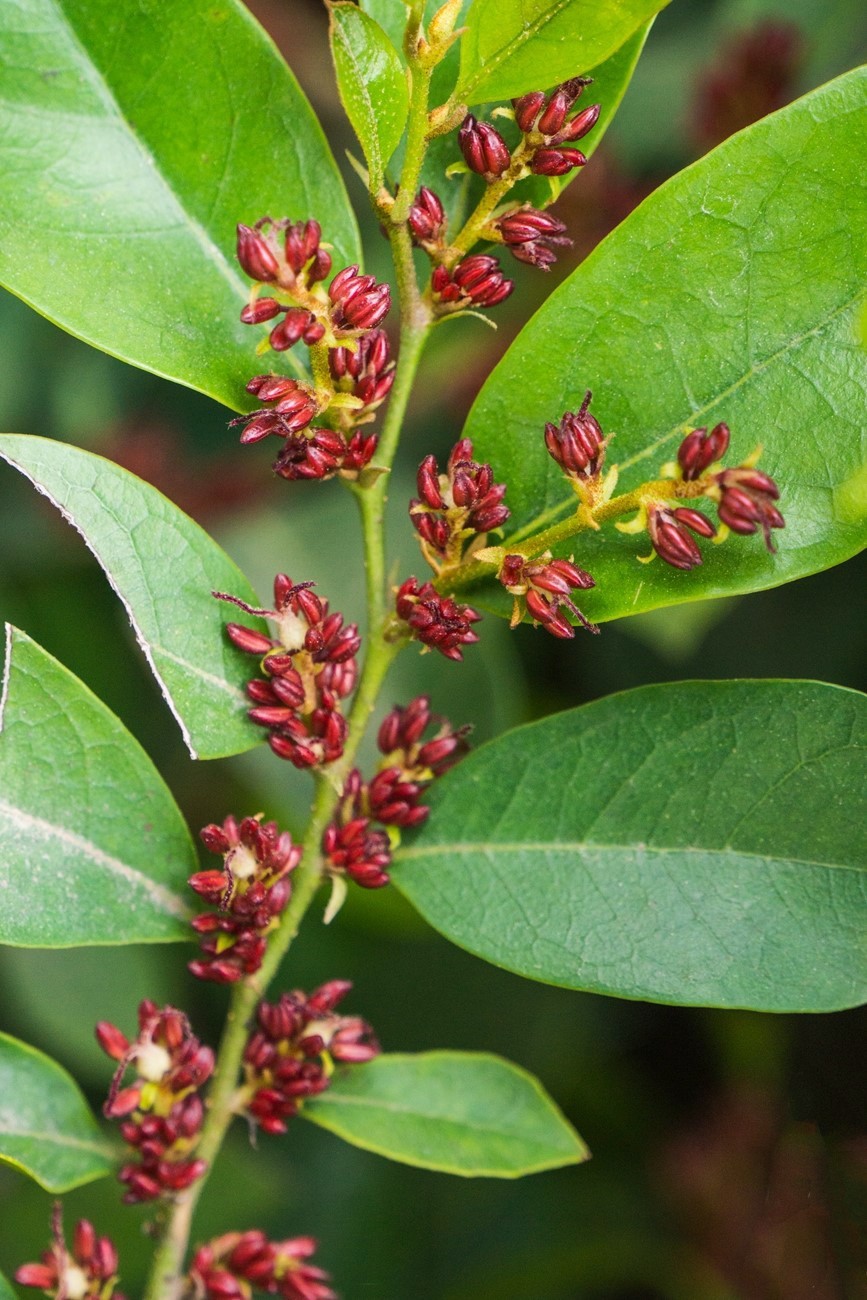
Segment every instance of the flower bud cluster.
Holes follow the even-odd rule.
[[[437,266],[432,273],[431,288],[436,302],[452,310],[461,310],[470,306],[490,308],[509,298],[514,288],[514,283],[505,277],[496,258],[489,255],[476,254],[464,258],[450,269],[443,265]]]
[[[571,480],[578,482],[596,479],[600,475],[604,461],[607,441],[597,420],[588,410],[593,394],[588,389],[578,413],[565,412],[559,425],[548,422],[545,427],[545,444],[550,455]]]
[[[536,175],[561,176],[586,163],[586,156],[572,145],[590,131],[598,119],[601,109],[600,104],[593,104],[569,118],[576,101],[586,87],[592,83],[592,78],[577,77],[559,85],[547,95],[542,92],[531,92],[512,101],[516,122],[524,137],[524,149],[530,153],[529,169]]]
[[[468,168],[491,183],[500,177],[508,170],[511,160],[511,151],[500,133],[487,123],[478,121],[472,114],[467,114],[458,132],[458,143]]]
[[[424,457],[417,474],[418,498],[412,499],[409,506],[410,518],[420,538],[424,556],[436,571],[460,562],[466,541],[500,527],[509,517],[511,511],[502,503],[507,486],[495,484],[492,466],[474,461],[472,440],[462,438],[451,451],[445,474],[440,474],[435,456]]]
[[[319,284],[331,271],[331,257],[320,244],[321,230],[317,222],[276,221],[265,216],[254,227],[238,226],[238,258],[243,269],[259,284],[240,317],[248,324],[272,323],[268,341],[272,349],[282,353],[301,341],[324,350],[334,386],[319,389],[276,374],[255,375],[246,390],[259,399],[263,408],[232,422],[244,425],[240,442],[249,445],[273,434],[284,440],[272,469],[287,480],[325,479],[337,474],[354,479],[369,464],[377,445],[377,435],[358,433],[356,425],[368,423],[394,383],[387,336],[378,328],[390,308],[390,288],[361,273],[356,265],[343,268],[333,278],[326,294]],[[313,423],[314,419],[328,411],[328,428]]]
[[[702,564],[702,554],[695,537],[723,540],[727,531],[749,536],[761,529],[767,549],[774,552],[771,530],[785,527],[785,521],[777,506],[779,488],[771,477],[755,468],[759,450],[738,467],[727,468],[721,463],[729,449],[730,429],[721,421],[709,433],[705,427],[694,430],[682,440],[674,464],[663,470],[675,479],[674,496],[691,498],[704,496],[716,504],[719,521],[725,527],[719,532],[704,512],[691,506],[674,505],[670,500],[655,499],[650,491],[635,520],[618,526],[623,531],[648,531],[654,553],[675,569],[690,570]]]
[[[505,244],[516,259],[547,272],[556,260],[555,246],[571,246],[572,240],[565,235],[566,227],[563,222],[547,213],[534,209],[529,204],[513,209],[497,219],[493,224]]]
[[[103,1109],[107,1117],[121,1120],[120,1133],[138,1158],[122,1166],[118,1179],[128,1187],[123,1199],[127,1203],[137,1203],[176,1193],[190,1186],[205,1171],[206,1163],[194,1155],[204,1116],[204,1109],[198,1091],[214,1071],[214,1053],[193,1035],[185,1014],[169,1006],[161,1010],[150,1000],[141,1001],[138,1011],[139,1034],[132,1042],[115,1026],[105,1021],[96,1025],[96,1037],[103,1050],[119,1064]],[[136,1072],[134,1083],[121,1087],[127,1069]]]
[[[377,823],[394,831],[419,825],[427,818],[429,809],[419,802],[426,788],[467,753],[467,726],[454,731],[448,721],[431,713],[429,696],[419,696],[404,708],[396,707],[384,719],[378,731],[378,746],[384,757],[375,776],[366,784],[357,768],[348,775],[335,821],[324,832],[322,847],[328,872],[335,877],[346,875],[364,888],[378,888],[388,884],[392,842],[391,835],[373,824]],[[422,737],[438,722],[435,734],[425,741]]]
[[[463,657],[462,646],[478,642],[478,635],[473,629],[473,624],[481,620],[481,615],[469,606],[459,604],[453,599],[438,592],[431,582],[420,583],[415,577],[409,577],[398,589],[396,595],[396,610],[398,617],[408,625],[409,635],[429,648],[437,650],[447,658],[460,662]]]
[[[332,980],[308,995],[298,991],[283,994],[277,1003],[262,1002],[257,1009],[256,1026],[249,1039],[244,1054],[247,1099],[246,1114],[267,1133],[286,1132],[287,1120],[297,1114],[305,1098],[325,1091],[329,1085],[335,1062],[356,1064],[368,1061],[379,1054],[380,1048],[370,1026],[362,1018],[336,1015],[334,1009],[353,987],[349,981]]]
[[[577,589],[590,589],[596,585],[592,576],[569,560],[552,558],[550,551],[532,560],[518,554],[505,555],[498,574],[499,581],[515,599],[511,623],[512,628],[521,621],[523,610],[521,597],[534,625],[540,625],[557,638],[566,639],[574,637],[576,628],[560,613],[562,608],[568,609],[587,630],[598,634],[599,628],[590,622],[572,600],[570,593]]]
[[[189,970],[198,978],[220,983],[233,983],[259,970],[265,952],[267,936],[291,897],[290,875],[301,859],[301,847],[293,845],[289,832],[281,833],[274,822],[263,823],[261,816],[244,818],[240,823],[230,815],[221,826],[211,824],[202,829],[200,837],[208,850],[223,857],[223,868],[198,872],[189,879],[190,886],[216,910],[197,917],[192,921],[193,928],[202,938],[202,957],[189,963]]]
[[[253,722],[268,729],[268,742],[273,752],[302,769],[333,762],[342,754],[346,736],[346,721],[340,710],[340,701],[351,693],[357,681],[357,655],[361,642],[356,624],[344,625],[341,613],[329,613],[328,603],[311,592],[312,583],[294,584],[286,574],[277,574],[274,584],[274,609],[256,610],[234,597],[215,593],[251,613],[266,616],[276,624],[277,636],[271,637],[241,624],[228,623],[226,633],[237,647],[260,658],[263,676],[252,679],[246,689],[255,706],[247,713]]]
[[[190,1281],[196,1300],[248,1300],[255,1290],[281,1297],[285,1300],[337,1300],[336,1294],[330,1287],[328,1274],[309,1262],[318,1247],[315,1239],[304,1236],[273,1243],[260,1230],[226,1233],[197,1250],[191,1264]]]
[[[415,243],[429,253],[436,253],[442,246],[446,229],[446,217],[443,205],[438,196],[426,186],[422,186],[408,212],[408,222],[412,238]]]
[[[344,346],[333,349],[329,352],[329,364],[336,391],[349,394],[361,402],[361,407],[354,413],[353,424],[357,426],[369,422],[390,391],[395,378],[395,364],[392,360],[388,337],[384,330],[376,329],[362,336],[358,341],[355,352]]]
[[[39,1263],[24,1264],[16,1270],[15,1279],[19,1285],[39,1289],[56,1300],[124,1300],[124,1296],[116,1290],[118,1259],[116,1248],[108,1237],[97,1237],[92,1223],[82,1218],[74,1230],[72,1251],[68,1250],[63,1233],[61,1205],[57,1202],[52,1217],[53,1246],[44,1252]]]

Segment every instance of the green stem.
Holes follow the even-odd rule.
[[[429,94],[433,67],[423,67],[416,57],[414,51],[408,48],[407,53],[410,68],[411,84],[406,148],[399,189],[390,216],[391,224],[398,226],[406,222],[408,214],[418,187],[421,170],[427,146]],[[413,44],[408,30],[407,47]]]
[[[497,180],[489,184],[474,210],[455,239],[451,242],[450,249],[459,253],[465,253],[481,238],[485,227],[494,211],[524,173],[527,160],[530,155],[523,141],[513,153],[509,167]]]
[[[316,791],[304,840],[301,863],[294,874],[292,896],[276,930],[272,933],[260,971],[234,988],[208,1099],[208,1111],[196,1152],[209,1166],[204,1176],[175,1199],[154,1259],[143,1300],[180,1300],[183,1288],[182,1272],[196,1206],[235,1112],[238,1081],[251,1018],[291,945],[322,881],[321,837],[334,813],[390,664],[405,642],[386,639],[387,601],[385,566],[384,513],[388,480],[415,377],[432,322],[430,309],[419,293],[406,217],[417,185],[425,150],[430,72],[412,59],[413,80],[407,150],[399,195],[391,214],[390,239],[394,258],[401,315],[401,328],[397,371],[377,449],[377,467],[386,471],[368,487],[351,484],[361,512],[367,591],[368,637],[363,669],[348,718],[347,739],[342,757],[316,776]],[[315,381],[325,384],[326,349],[311,349]],[[421,0],[413,11],[418,29]]]
[[[637,511],[647,502],[703,495],[703,484],[699,481],[687,484],[676,480],[660,480],[646,483],[632,491],[613,498],[592,509],[581,509],[543,531],[519,541],[506,540],[500,548],[504,554],[519,554],[530,557],[549,551],[559,543],[620,516]],[[436,585],[447,591],[463,589],[498,571],[498,563],[473,560],[447,575]]]

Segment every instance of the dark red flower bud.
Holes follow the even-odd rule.
[[[422,186],[409,211],[408,222],[415,242],[422,244],[440,242],[444,233],[446,220],[443,206],[437,195],[426,186]]]
[[[683,440],[678,450],[677,457],[684,481],[694,481],[701,477],[712,464],[724,457],[728,449],[730,438],[729,426],[721,422],[708,433],[705,428],[696,429]]]
[[[397,593],[396,606],[398,615],[408,623],[414,637],[430,647],[436,649],[446,657],[456,661],[463,660],[462,646],[476,642],[479,636],[472,630],[472,624],[479,621],[481,616],[469,606],[458,605],[452,598],[442,596],[429,582],[420,586],[415,578],[410,578],[402,584]]]
[[[277,317],[284,309],[275,299],[266,297],[246,306],[241,311],[240,318],[243,323],[252,324],[262,323]]]
[[[265,238],[256,230],[240,223],[237,227],[237,258],[243,270],[252,280],[269,282],[277,278],[279,266],[274,253]]]
[[[565,234],[566,227],[562,222],[546,213],[526,207],[509,212],[496,223],[505,243],[517,259],[547,271],[556,258],[551,246],[569,246],[572,242]]]
[[[545,427],[545,442],[548,452],[566,473],[577,478],[593,478],[600,472],[604,460],[605,438],[600,425],[588,409],[593,395],[588,389],[578,413],[564,413],[559,426],[549,423]]]
[[[273,648],[273,641],[264,634],[245,626],[230,622],[226,627],[226,632],[232,642],[243,651],[254,654],[263,655]]]
[[[324,333],[324,326],[307,310],[300,308],[290,308],[284,318],[270,333],[269,340],[271,347],[277,352],[288,350],[302,338],[309,346],[320,340]]]
[[[779,488],[770,476],[749,466],[723,470],[714,476],[716,490],[719,495],[718,513],[720,521],[736,533],[747,536],[761,528],[768,551],[773,553],[775,548],[771,539],[771,529],[785,528],[785,521],[781,513],[774,503],[779,497]]]
[[[599,628],[590,622],[571,599],[570,592],[576,589],[590,589],[596,585],[592,576],[569,560],[551,558],[550,552],[532,561],[518,554],[505,556],[498,575],[501,584],[516,598],[511,623],[514,628],[521,619],[520,597],[524,597],[527,609],[533,621],[560,639],[574,638],[576,628],[559,612],[563,606],[570,611],[587,630],[598,634]]]
[[[130,1047],[129,1039],[116,1027],[108,1022],[98,1022],[95,1028],[95,1035],[100,1046],[104,1052],[117,1061],[123,1060]]]
[[[706,537],[714,535],[715,530],[709,520],[698,511],[686,508],[670,509],[659,504],[648,509],[648,531],[655,552],[671,566],[683,570],[689,570],[702,564],[702,556],[698,546],[688,530]]]
[[[544,147],[537,150],[532,159],[530,165],[531,171],[536,175],[556,176],[565,175],[574,168],[585,165],[587,160],[585,156],[581,151],[571,148],[554,148]]]
[[[329,289],[329,296],[333,304],[332,319],[335,329],[340,330],[371,329],[381,323],[390,308],[390,290],[388,284],[377,284],[374,277],[360,275],[357,266],[349,266],[336,275]]]
[[[510,295],[514,287],[513,282],[505,278],[496,258],[486,255],[472,255],[457,264],[450,273],[444,266],[437,267],[432,276],[431,283],[433,289],[442,302],[453,303],[463,306],[474,305],[486,307],[497,305]]]
[[[589,106],[583,110],[558,130],[551,138],[549,143],[557,145],[572,142],[581,138],[587,134],[597,122],[601,111],[601,105],[597,103]]]
[[[534,128],[540,112],[547,99],[543,91],[529,93],[519,98],[512,100],[516,123],[522,132],[527,133]]]
[[[489,124],[477,121],[473,114],[468,114],[458,132],[458,143],[468,167],[473,171],[492,180],[503,174],[509,166],[511,158],[510,152],[502,136]]]
[[[318,253],[322,227],[314,220],[286,225],[284,244],[286,262],[295,274],[299,275],[307,263]]]

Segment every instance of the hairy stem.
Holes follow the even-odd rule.
[[[497,180],[489,184],[474,210],[450,246],[453,251],[460,254],[467,252],[483,235],[484,229],[494,211],[524,173],[527,160],[532,154],[522,141],[513,153],[509,167]]]
[[[645,502],[704,496],[705,484],[700,480],[687,483],[677,480],[658,480],[644,484],[630,492],[614,497],[592,509],[583,508],[571,514],[565,519],[540,532],[519,540],[506,539],[500,548],[504,554],[519,554],[530,557],[542,554],[561,542],[618,517],[638,511]],[[498,564],[492,561],[471,560],[459,568],[450,572],[438,586],[445,590],[454,591],[465,588],[497,572]]]

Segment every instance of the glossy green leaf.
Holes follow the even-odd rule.
[[[512,731],[475,752],[433,787],[431,817],[412,845],[400,850],[393,879],[431,924],[455,942],[494,963],[539,981],[631,998],[776,1011],[822,1011],[856,1005],[867,999],[867,696],[817,683],[769,681],[674,684],[648,687],[617,695]]]
[[[149,758],[119,720],[77,678],[20,631],[7,625],[7,645],[0,728],[0,943],[47,948],[176,940],[189,937],[184,922],[189,913],[185,880],[197,866],[196,853],[179,809]]]
[[[362,145],[369,169],[373,189],[379,189],[383,181],[385,167],[401,139],[407,119],[409,102],[406,72],[389,38],[376,21],[354,4],[342,1],[329,6],[331,46],[340,96],[348,117]]]
[[[441,1051],[416,1055],[388,1054],[338,1075],[327,1092],[306,1103],[301,1114],[353,1144],[403,1163],[457,1175],[511,1178],[579,1162],[590,1155],[580,1138],[533,1076],[503,1059],[488,1054]]]
[[[397,51],[402,51],[404,34],[408,23],[409,9],[403,0],[361,0],[360,8],[372,17],[387,36]],[[432,9],[432,0],[427,0],[428,18]]]
[[[473,0],[466,19],[468,30],[461,40],[461,58],[457,97],[471,105],[490,100],[504,100],[537,89],[547,89],[608,59],[649,19],[666,5],[667,0],[620,0],[616,3],[599,4],[596,0]]]
[[[0,7],[0,36],[6,55],[0,122],[4,182],[0,191],[0,281],[67,331],[123,359],[240,407],[247,401],[242,386],[255,370],[255,333],[237,319],[251,288],[234,257],[235,224],[253,222],[264,214],[319,219],[338,265],[359,261],[358,235],[349,202],[327,142],[306,99],[268,36],[238,0],[185,0],[178,4],[118,4],[113,0],[18,0]]]
[[[861,549],[867,536],[864,449],[867,406],[867,359],[857,340],[856,324],[867,277],[867,180],[861,160],[867,120],[867,71],[861,69],[840,78],[734,137],[653,193],[560,287],[526,326],[487,381],[471,412],[464,432],[507,485],[514,526],[524,531],[562,516],[574,499],[542,442],[544,424],[579,406],[586,388],[594,391],[593,409],[606,432],[615,434],[608,457],[621,466],[620,492],[655,477],[689,428],[725,420],[733,430],[729,464],[736,464],[763,443],[761,466],[778,481],[787,528],[777,535],[778,553],[769,556],[760,537],[732,537],[722,546],[703,545],[704,565],[684,574],[660,562],[638,564],[637,556],[649,553],[647,536],[626,537],[607,527],[595,535],[585,533],[564,546],[596,579],[597,589],[582,595],[582,607],[594,621],[614,618],[658,606],[770,587],[839,562]]]
[[[0,1300],[16,1300],[15,1294],[10,1285],[2,1275],[0,1275]]]
[[[228,592],[256,606],[259,600],[240,571],[208,534],[153,487],[106,459],[74,447],[35,436],[0,434],[0,458],[22,472],[83,536],[124,605],[137,638],[194,758],[214,758],[247,750],[260,741],[260,732],[247,720],[243,683],[250,677],[250,659],[227,641],[224,628],[238,613],[232,606],[213,598],[212,591]]]
[[[13,1165],[34,1179],[49,1192],[62,1193],[106,1175],[112,1171],[112,1158],[85,1100],[71,1076],[58,1064],[37,1050],[5,1034],[0,1033],[0,1161]]]
[[[591,132],[581,143],[582,152],[589,158],[600,144],[618,109],[631,79],[651,26],[648,22],[634,33],[624,45],[603,62],[591,68],[581,68],[594,78],[593,85],[585,91],[582,103],[601,103],[600,117]],[[482,178],[469,172],[446,176],[446,170],[461,157],[456,137],[453,133],[433,139],[426,155],[421,180],[441,196],[454,232],[483,195],[486,185]],[[529,176],[518,182],[509,198],[544,208],[571,182],[580,178],[581,169],[576,169],[563,178]],[[518,138],[517,128],[497,118],[494,123],[513,147]],[[440,94],[446,97],[451,85],[444,76]],[[454,59],[453,75],[457,69],[457,47],[453,47]],[[480,115],[489,116],[484,108]]]

